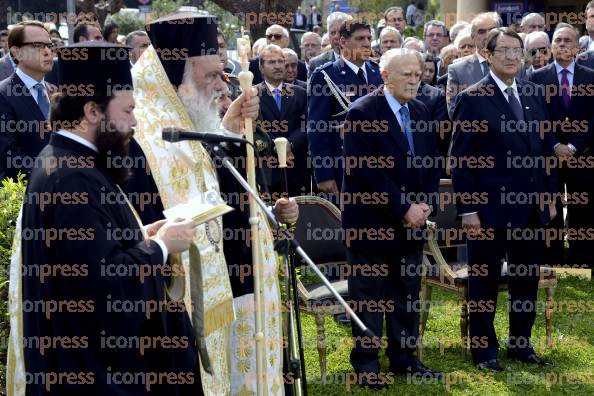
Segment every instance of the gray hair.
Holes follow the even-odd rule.
[[[133,31],[131,32],[126,35],[125,44],[127,46],[132,46],[132,41],[133,41],[135,37],[148,37],[148,35],[145,31],[139,30],[135,31]]]
[[[416,37],[407,37],[402,44],[401,48],[406,49],[408,49],[408,45],[415,44],[419,46],[420,52],[425,52],[426,50],[425,45],[423,41]]]
[[[267,33],[268,31],[268,30],[274,27],[279,27],[282,29],[282,33],[284,37],[289,38],[289,34],[288,30],[284,27],[280,25],[276,24],[272,24],[274,25],[270,25],[266,30]]]
[[[395,28],[391,26],[385,26],[381,31],[379,35],[380,42],[381,40],[385,34],[389,33],[393,33],[396,34],[399,42],[402,42],[402,37],[399,31]]]
[[[460,21],[462,22],[458,22],[451,27],[450,30],[450,38],[451,42],[454,42],[457,36],[461,31],[467,27],[470,29],[470,23],[465,21]]]
[[[415,55],[418,60],[420,65],[423,70],[424,66],[424,59],[422,54],[416,50],[404,48],[394,48],[387,51],[381,56],[379,64],[380,68],[380,71],[386,70],[388,66],[394,58],[409,55]]]
[[[547,47],[550,47],[550,41],[549,37],[547,33],[542,31],[535,31],[526,35],[524,42],[526,49],[531,49],[531,47],[530,43],[534,40],[540,37],[544,38],[546,42]]]
[[[467,38],[471,38],[472,37],[470,25],[460,31],[457,35],[456,39],[455,39],[454,44],[458,49],[460,46],[461,41]]]
[[[562,22],[558,24],[557,24],[555,29],[553,33],[553,38],[554,38],[558,31],[565,28],[569,28],[570,29],[575,33],[576,37],[576,43],[580,43],[579,42],[580,35],[578,30],[572,25],[567,23]]]
[[[346,20],[351,20],[352,16],[343,12],[336,11],[329,14],[326,20],[327,29],[333,23],[337,21],[339,21],[341,26]]]
[[[322,39],[322,37],[318,34],[314,32],[307,32],[303,34],[301,38],[301,45],[303,45],[304,40],[306,37],[315,36],[320,45],[321,45]]]
[[[283,55],[287,56],[287,55],[295,57],[297,60],[298,58],[297,53],[293,50],[289,48],[283,48],[282,51]]]
[[[494,22],[495,22],[497,28],[501,27],[503,22],[502,21],[501,17],[495,12],[485,12],[483,13],[479,13],[471,22],[471,33],[474,34],[477,32],[479,23],[486,19],[490,19]]]
[[[522,29],[528,22],[530,20],[536,17],[538,17],[545,21],[544,17],[541,14],[537,13],[530,13],[526,15],[521,19],[520,27],[521,25]]]

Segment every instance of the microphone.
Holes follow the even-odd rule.
[[[226,142],[246,144],[251,144],[250,142],[231,133],[227,132],[201,132],[185,131],[174,128],[163,128],[162,133],[162,140],[172,143],[187,140],[197,140],[210,143],[217,143]]]

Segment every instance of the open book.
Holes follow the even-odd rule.
[[[223,215],[233,210],[233,208],[229,206],[224,202],[219,193],[214,190],[210,190],[194,197],[190,198],[188,202],[179,204],[163,212],[167,219],[184,218],[190,218],[200,224],[207,222],[215,218]]]

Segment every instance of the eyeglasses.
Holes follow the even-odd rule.
[[[281,34],[267,34],[266,37],[269,40],[273,39],[275,40],[279,40],[283,38],[283,35]]]
[[[542,54],[548,52],[549,49],[546,47],[538,47],[540,48],[535,48],[530,50],[529,53],[531,57],[533,57],[539,52]]]
[[[519,47],[515,47],[517,48],[504,48],[494,49],[494,53],[502,54],[508,57],[519,57],[522,55],[523,49]]]
[[[460,46],[460,49],[474,48],[477,46],[474,44],[464,44]]]
[[[482,35],[486,34],[487,33],[491,30],[497,28],[495,27],[489,27],[491,28],[484,29],[482,28],[477,30],[477,34]]]
[[[31,42],[27,43],[23,43],[22,46],[30,46],[37,50],[40,50],[45,48],[50,49],[56,48],[55,47],[55,45],[51,42]]]

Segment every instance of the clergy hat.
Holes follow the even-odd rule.
[[[58,55],[58,81],[59,89],[69,95],[74,95],[71,88],[76,87],[76,95],[97,96],[111,96],[114,90],[132,90],[133,86],[129,56],[130,47],[123,46],[101,41],[85,41],[57,49]]]
[[[178,13],[155,20],[147,26],[147,32],[154,48],[157,52],[168,77],[172,85],[178,86],[182,83],[186,60],[191,57],[213,55],[218,55],[217,26],[216,16],[202,15],[194,13]]]

